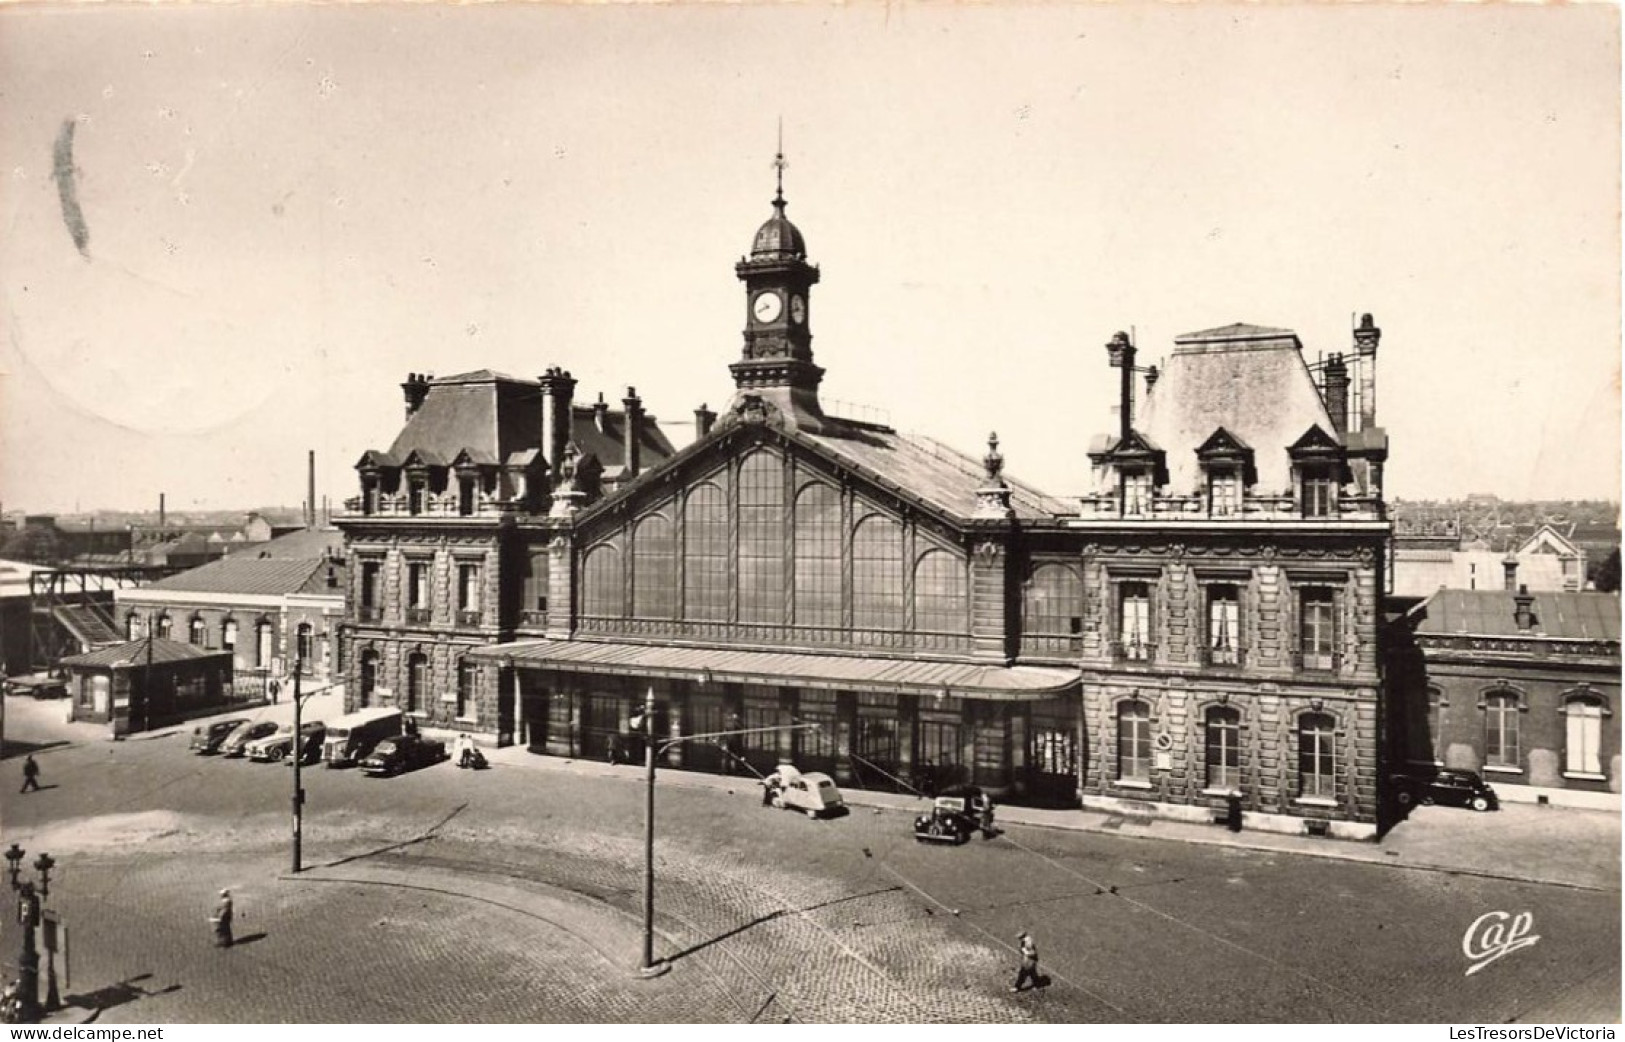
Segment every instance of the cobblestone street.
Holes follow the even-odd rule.
[[[997,839],[956,848],[916,845],[905,813],[864,807],[830,822],[762,808],[748,779],[730,790],[662,782],[658,802],[656,953],[674,968],[655,980],[639,980],[642,778],[636,769],[549,770],[510,757],[477,774],[442,765],[386,781],[323,768],[308,771],[304,875],[289,876],[289,769],[189,755],[181,733],[120,743],[82,739],[41,753],[46,791],[0,796],[7,840],[59,859],[50,902],[71,926],[71,1002],[102,1007],[102,1022],[430,1021],[735,1022],[1505,1021],[1567,1002],[1618,1014],[1618,894],[1282,854],[1013,826]],[[1461,934],[1483,912],[1532,910],[1542,941],[1487,971],[1466,978]],[[1038,937],[1049,987],[1012,996],[1015,932],[1028,927]],[[239,947],[211,948],[206,916],[221,886],[237,897]],[[15,923],[6,922],[0,955],[15,960]]]

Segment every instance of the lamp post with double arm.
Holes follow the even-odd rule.
[[[48,897],[50,873],[56,862],[43,852],[32,865],[38,874],[38,882],[21,879],[21,864],[26,853],[14,842],[5,852],[9,885],[18,895],[20,924],[23,929],[22,947],[19,962],[19,991],[17,1013],[19,1023],[39,1023],[42,1011],[39,1000],[39,954],[34,940],[40,924],[43,901]]]
[[[654,733],[654,692],[651,686],[647,691],[642,717],[642,728],[644,733],[646,789],[645,800],[645,850],[643,880],[643,927],[642,950],[639,973],[648,978],[665,973],[670,967],[669,962],[655,960],[653,955],[654,883],[654,830],[656,757],[685,742],[701,740],[714,740],[749,734],[776,733],[816,729],[818,724],[796,724],[731,730],[670,737],[657,744]]]

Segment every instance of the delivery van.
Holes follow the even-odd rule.
[[[327,722],[322,758],[329,768],[350,765],[365,757],[379,741],[401,735],[403,731],[403,715],[401,709],[377,707],[358,711]]]

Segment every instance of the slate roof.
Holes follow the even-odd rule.
[[[60,664],[66,666],[111,666],[122,663],[143,666],[149,662],[147,645],[151,645],[151,664],[160,664],[214,657],[230,659],[231,652],[205,649],[160,637],[145,637],[87,653],[62,659]]]
[[[987,482],[983,462],[935,440],[917,435],[902,435],[888,428],[836,420],[822,433],[797,433],[839,457],[849,466],[877,477],[934,505],[950,515],[964,518],[973,515],[977,505],[975,491]],[[1018,517],[1025,519],[1046,519],[1069,512],[1069,506],[1006,473],[1004,477],[1012,492],[1012,505]]]
[[[1201,472],[1195,452],[1220,426],[1253,449],[1258,488],[1265,493],[1280,493],[1291,489],[1290,460],[1286,451],[1314,424],[1330,435],[1335,429],[1301,353],[1301,344],[1291,331],[1238,323],[1176,338],[1176,347],[1153,390],[1144,396],[1133,426],[1165,450],[1170,492],[1185,494],[1200,488]]]
[[[336,527],[298,530],[257,545],[251,550],[233,550],[233,554],[243,557],[267,558],[291,560],[317,560],[333,555],[342,557],[344,549],[344,535]]]
[[[542,419],[540,383],[486,370],[431,380],[426,398],[404,425],[386,454],[373,457],[381,464],[404,462],[412,451],[447,465],[466,449],[479,461],[508,461],[539,449]],[[572,405],[572,438],[584,453],[596,455],[606,469],[623,465],[624,410],[606,410],[604,430],[598,428],[593,405],[577,402]],[[655,417],[646,415],[640,430],[640,465],[646,470],[676,451]]]
[[[1425,614],[1417,629],[1417,633],[1440,635],[1464,634],[1495,636],[1520,636],[1515,619],[1514,593],[1503,590],[1478,591],[1447,589],[1437,591],[1419,610]],[[1596,592],[1554,593],[1542,592],[1533,594],[1534,631],[1547,637],[1619,641],[1621,603],[1618,595]]]
[[[144,589],[183,592],[258,595],[283,595],[302,591],[320,568],[325,572],[322,560],[304,558],[290,559],[228,556],[152,584]]]

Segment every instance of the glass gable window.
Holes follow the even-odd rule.
[[[1226,584],[1209,587],[1207,593],[1208,606],[1206,644],[1209,662],[1218,665],[1234,665],[1240,662],[1240,604],[1237,586]]]
[[[684,523],[685,534],[684,613],[687,619],[724,622],[729,616],[729,527],[726,497],[721,487],[708,483],[696,486],[686,499]]]
[[[612,546],[602,546],[589,551],[584,564],[584,614],[602,616],[618,616],[622,614],[622,595],[620,557],[618,550]]]
[[[665,516],[653,515],[642,520],[636,528],[633,563],[633,614],[638,617],[668,619],[676,616],[676,569],[674,527]]]
[[[1205,739],[1206,786],[1216,789],[1239,789],[1241,780],[1240,765],[1240,712],[1234,708],[1219,706],[1208,709],[1205,718]]]
[[[1519,697],[1513,692],[1491,692],[1484,699],[1485,725],[1485,762],[1487,766],[1514,768],[1519,766],[1520,753],[1519,738]]]
[[[795,541],[794,609],[796,625],[838,628],[841,624],[842,604],[841,555],[841,509],[839,491],[827,485],[813,484],[801,490],[796,499],[794,519]]]
[[[901,527],[894,521],[881,515],[871,515],[859,523],[854,533],[853,546],[853,579],[854,627],[860,629],[895,630],[901,627],[903,602]]]
[[[1023,594],[1023,629],[1035,635],[1070,636],[1082,633],[1083,596],[1081,579],[1075,569],[1059,564],[1046,564],[1035,568]]]
[[[967,604],[965,566],[962,561],[944,551],[931,551],[922,556],[916,568],[915,583],[915,629],[922,632],[963,633],[967,627]]]
[[[1150,587],[1147,582],[1123,582],[1119,588],[1118,635],[1118,648],[1120,657],[1136,660],[1144,660],[1150,657],[1151,631],[1151,606]]]
[[[1117,711],[1118,780],[1149,781],[1151,764],[1151,742],[1149,708],[1145,702],[1133,701],[1120,704]]]
[[[784,560],[785,546],[783,465],[778,457],[765,451],[757,451],[745,458],[740,469],[738,574],[739,622],[783,623],[785,614],[785,589]]]
[[[1299,719],[1298,734],[1299,788],[1300,796],[1327,798],[1335,797],[1335,721],[1329,715],[1318,713],[1305,713]]]

